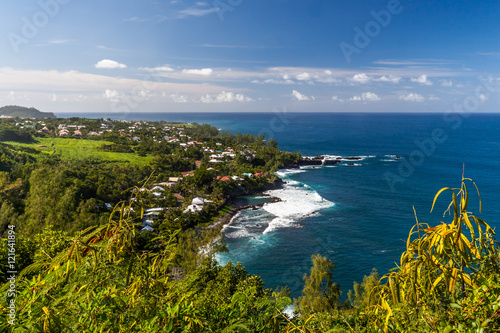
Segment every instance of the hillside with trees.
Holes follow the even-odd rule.
[[[13,130],[17,136],[0,143],[0,293],[4,295],[0,305],[0,332],[491,332],[500,330],[500,253],[494,230],[469,209],[469,202],[480,192],[471,180],[463,177],[459,187],[442,189],[430,203],[434,204],[446,194],[452,197],[444,221],[430,225],[417,222],[409,233],[399,265],[389,272],[372,271],[345,296],[335,280],[335,264],[319,254],[312,256],[310,274],[305,275],[302,296],[292,301],[285,286],[276,290],[267,289],[259,276],[250,274],[239,264],[218,265],[212,256],[225,248],[220,235],[229,212],[235,212],[231,204],[232,198],[274,186],[277,169],[296,164],[301,154],[279,151],[277,141],[260,136],[225,133],[207,125],[154,122],[133,122],[72,118],[38,120],[27,123],[12,119],[0,119],[0,133]]]
[[[32,107],[31,108],[11,105],[9,106],[0,107],[0,116],[4,116],[24,118],[56,118],[55,114],[48,112],[42,112]]]

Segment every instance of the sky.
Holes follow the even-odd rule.
[[[448,112],[500,112],[500,0],[457,1],[377,0],[225,0],[193,1],[171,0],[3,0],[0,15],[0,105],[18,105],[37,108],[46,112],[104,113],[135,112],[269,112],[278,109],[302,112]]]

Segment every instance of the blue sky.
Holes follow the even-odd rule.
[[[270,112],[275,108],[286,108],[290,111],[377,112],[441,112],[460,107],[476,112],[500,112],[500,1],[445,1],[437,2],[400,0],[345,1],[327,0],[212,0],[206,1],[156,0],[5,0],[0,15],[0,105],[16,104],[53,112],[152,112],[219,111],[232,112],[255,111]]]

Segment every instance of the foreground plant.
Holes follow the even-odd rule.
[[[451,193],[452,199],[445,213],[453,216],[453,220],[449,223],[442,222],[438,225],[432,227],[425,223],[417,222],[411,230],[407,240],[406,251],[402,254],[400,266],[390,273],[383,276],[384,285],[372,291],[381,299],[376,306],[370,307],[366,315],[371,319],[374,325],[385,332],[394,331],[452,331],[454,327],[463,326],[458,316],[449,315],[463,306],[456,306],[457,302],[462,304],[493,275],[497,276],[500,271],[498,243],[494,239],[495,232],[488,224],[468,210],[469,194],[467,183],[472,183],[476,189],[479,199],[479,211],[481,212],[481,197],[476,185],[470,178],[462,178],[461,188],[442,188],[436,195],[433,201],[431,213],[437,200],[442,193],[447,191]],[[484,327],[498,327],[500,322],[496,319],[484,323]],[[479,311],[478,307],[486,306],[486,302],[474,308]]]

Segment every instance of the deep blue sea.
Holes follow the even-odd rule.
[[[456,114],[392,114],[276,113],[243,113],[128,114],[118,118],[194,122],[211,124],[226,131],[258,134],[264,132],[278,140],[281,149],[293,152],[300,151],[303,156],[328,155],[346,157],[362,157],[360,161],[333,166],[280,171],[279,175],[287,182],[283,190],[273,191],[269,194],[282,198],[283,202],[268,204],[258,210],[242,211],[225,230],[225,239],[229,252],[217,256],[219,262],[242,262],[248,271],[261,275],[267,287],[289,286],[293,297],[298,297],[303,286],[303,275],[310,270],[312,254],[319,253],[331,259],[336,266],[333,279],[340,284],[345,297],[354,280],[359,282],[375,268],[382,275],[398,263],[410,229],[415,224],[414,207],[420,221],[434,225],[451,218],[442,214],[452,198],[446,192],[440,199],[434,213],[429,213],[435,193],[442,187],[459,187],[464,164],[466,177],[472,178],[480,189],[483,202],[483,213],[479,215],[494,228],[500,226],[500,114],[473,114],[466,117]],[[478,214],[477,196],[472,195],[470,209]],[[116,118],[111,115],[84,114],[80,116]],[[57,114],[64,117],[70,114]]]

